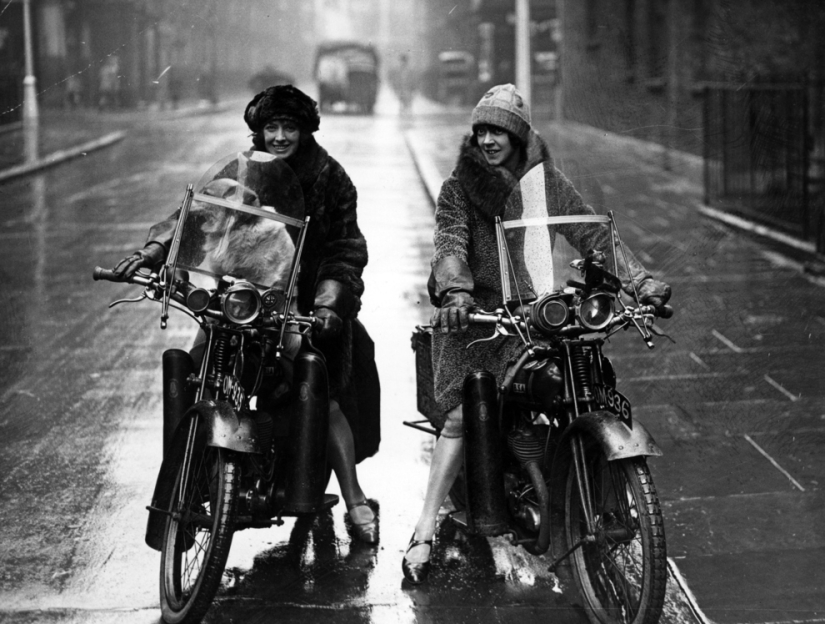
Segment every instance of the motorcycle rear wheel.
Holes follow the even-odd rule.
[[[583,599],[586,613],[593,624],[656,624],[661,614],[665,596],[667,573],[666,548],[662,514],[655,486],[644,458],[640,457],[608,461],[598,444],[585,445],[585,466],[593,508],[595,530],[592,541],[586,541],[570,555],[574,579]],[[565,501],[565,531],[569,548],[588,535],[575,472],[571,465],[567,481]]]
[[[199,622],[207,612],[220,584],[232,541],[238,493],[238,467],[230,451],[209,446],[196,441],[192,456],[189,478],[181,509],[176,509],[183,470],[179,470],[173,495],[173,515],[168,519],[161,552],[160,581],[160,598],[163,621],[169,624],[193,624]]]

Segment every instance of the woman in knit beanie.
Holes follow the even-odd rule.
[[[437,201],[432,272],[428,286],[431,301],[434,306],[432,352],[436,403],[442,416],[434,425],[441,430],[432,458],[424,504],[402,564],[404,577],[414,585],[426,581],[430,567],[429,558],[439,510],[461,468],[463,456],[462,383],[467,374],[483,370],[493,373],[501,384],[507,363],[515,356],[519,345],[483,342],[468,350],[470,342],[487,338],[490,330],[470,325],[468,315],[471,308],[494,309],[502,302],[494,218],[502,216],[508,197],[526,172],[544,163],[549,215],[594,214],[567,178],[553,166],[547,144],[532,128],[530,110],[520,93],[511,83],[492,87],[482,98],[470,116],[472,133],[464,137],[453,173],[443,184]],[[670,286],[656,280],[633,258],[628,259],[626,287],[632,292],[631,278],[635,282],[643,304],[664,305],[670,297]],[[600,228],[561,232],[583,255],[593,248],[603,248],[607,234]]]

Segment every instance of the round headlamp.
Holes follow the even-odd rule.
[[[532,304],[531,317],[532,322],[540,331],[549,332],[553,331],[567,324],[569,317],[569,309],[564,300],[557,298],[545,297],[537,301]]]
[[[189,309],[196,313],[202,313],[208,308],[211,297],[211,294],[206,289],[200,288],[196,288],[189,292],[186,298],[186,304]]]
[[[590,330],[597,331],[605,328],[614,317],[614,302],[611,296],[603,294],[596,294],[581,302],[578,308],[578,316],[582,326]]]
[[[260,294],[256,288],[251,284],[247,282],[238,282],[228,288],[222,297],[221,307],[224,314],[230,321],[239,324],[243,324],[248,323],[255,319],[260,313],[262,305]]]

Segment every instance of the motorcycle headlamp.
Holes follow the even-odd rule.
[[[186,298],[186,304],[189,309],[196,313],[202,313],[208,308],[211,297],[211,294],[206,289],[200,288],[196,288],[189,292]]]
[[[533,303],[530,316],[533,323],[540,331],[546,332],[550,332],[564,326],[568,322],[569,316],[569,310],[568,306],[564,300],[557,297],[544,297]]]
[[[260,294],[256,288],[251,284],[247,282],[238,282],[228,288],[222,296],[221,307],[224,314],[230,321],[239,324],[243,324],[248,323],[255,319],[260,313],[262,305]]]
[[[597,294],[588,298],[581,302],[578,308],[578,317],[582,326],[590,330],[597,331],[605,328],[613,318],[615,313],[614,308],[614,302],[611,296],[604,294]]]

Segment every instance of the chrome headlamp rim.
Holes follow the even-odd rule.
[[[248,324],[255,320],[260,314],[262,309],[262,302],[260,294],[257,288],[249,282],[237,282],[227,288],[221,298],[221,309],[226,318],[232,322],[238,324]],[[233,301],[233,295],[250,294],[252,297],[253,308],[251,314],[242,318],[235,315],[229,310]]]
[[[602,330],[608,326],[615,316],[615,304],[613,296],[603,293],[595,293],[582,300],[576,307],[576,316],[583,327],[592,331],[598,331]],[[586,313],[590,307],[594,306],[598,300],[607,302],[608,312],[600,322],[596,323],[592,323],[586,320]]]

